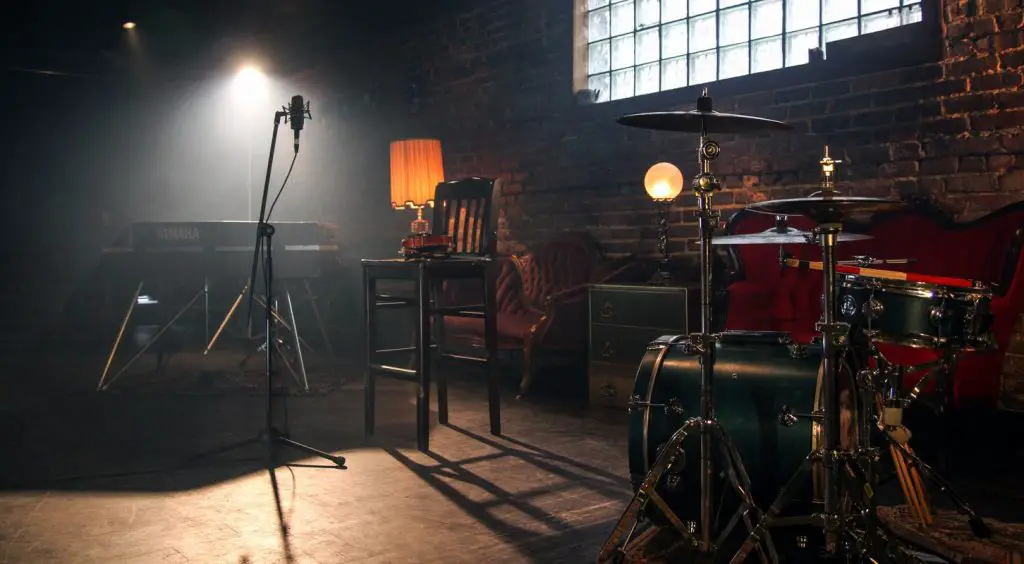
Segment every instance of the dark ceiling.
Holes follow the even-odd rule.
[[[34,0],[22,2],[7,2],[2,9],[4,29],[0,38],[6,68],[45,67],[50,70],[73,72],[100,72],[119,65],[127,57],[126,44],[128,33],[121,29],[121,23],[130,20],[138,23],[135,33],[149,60],[159,60],[161,66],[183,66],[196,70],[209,69],[241,54],[253,54],[296,70],[317,66],[341,52],[351,52],[367,42],[384,34],[399,32],[465,2],[461,0],[437,0],[430,2],[406,0],[125,0]]]

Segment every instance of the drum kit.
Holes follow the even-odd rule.
[[[908,542],[895,536],[877,514],[875,492],[880,482],[881,445],[891,452],[909,501],[923,508],[922,474],[936,484],[968,519],[976,536],[989,536],[987,527],[941,476],[920,459],[907,444],[910,435],[902,423],[903,410],[920,395],[932,374],[948,380],[962,351],[989,349],[991,287],[980,282],[869,268],[874,265],[908,263],[914,259],[881,260],[860,256],[851,261],[837,260],[837,243],[871,237],[842,231],[846,220],[900,210],[904,202],[837,194],[835,182],[836,164],[827,147],[821,163],[821,191],[808,197],[757,202],[747,209],[775,216],[776,226],[764,232],[713,237],[720,216],[712,201],[722,185],[711,169],[722,149],[709,135],[787,131],[792,126],[769,119],[715,112],[706,88],[692,111],[627,115],[618,121],[627,126],[698,134],[698,172],[692,183],[700,237],[701,327],[699,334],[665,336],[651,342],[639,366],[630,403],[629,463],[635,494],[597,556],[598,563],[624,561],[648,528],[674,531],[685,550],[699,560],[740,562],[755,552],[762,562],[832,559],[892,562],[921,561]],[[781,266],[819,270],[822,274],[822,316],[810,343],[794,343],[786,333],[739,331],[712,332],[712,266],[715,244],[818,244],[821,262],[796,260],[781,254]],[[919,367],[890,364],[878,346],[885,343],[937,350],[939,360]],[[810,233],[788,227],[788,216],[805,216],[817,225]],[[926,374],[908,394],[903,391],[903,376],[926,370]],[[765,511],[756,502],[777,496]]]

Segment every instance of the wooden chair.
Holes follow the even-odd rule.
[[[367,349],[365,381],[365,429],[368,436],[373,434],[375,422],[375,378],[379,373],[418,383],[417,408],[417,446],[420,451],[429,451],[431,367],[432,350],[438,357],[486,364],[487,375],[490,433],[500,435],[500,405],[496,310],[496,208],[492,203],[501,186],[496,179],[474,178],[441,183],[436,187],[431,234],[448,234],[452,239],[453,253],[443,258],[363,259],[363,271]],[[443,320],[444,316],[465,317],[483,317],[485,325],[485,357],[451,354],[444,351]],[[378,349],[376,341],[377,311],[385,308],[414,308],[418,313],[413,347]],[[483,303],[448,307],[441,302],[443,283],[451,280],[478,280],[483,289]],[[404,280],[414,282],[413,296],[396,296],[377,293],[379,280]],[[448,423],[447,382],[438,370],[437,387],[439,424]],[[411,352],[415,357],[412,368],[403,368],[382,363],[381,359],[389,354]]]

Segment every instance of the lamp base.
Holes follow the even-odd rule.
[[[412,221],[410,225],[410,233],[414,235],[424,235],[429,234],[429,223],[425,218],[419,217]]]
[[[646,284],[656,286],[671,286],[674,282],[674,277],[671,266],[667,261],[660,262],[656,271]]]

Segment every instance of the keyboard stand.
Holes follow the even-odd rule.
[[[126,372],[129,367],[160,339],[160,337],[202,297],[204,297],[204,313],[206,336],[209,337],[209,286],[208,279],[204,278],[203,288],[165,324],[155,334],[123,367],[108,380],[107,379],[119,348],[123,340],[126,329],[140,297],[144,284],[144,280],[140,281],[130,303],[122,322],[105,365],[104,369],[97,387],[97,391],[105,391],[121,376]]]
[[[298,329],[293,300],[290,290],[286,285],[285,292],[285,299],[288,311],[288,321],[281,314],[277,303],[272,310],[272,314],[277,324],[287,330],[293,337],[291,345],[294,349],[299,371],[298,375],[282,349],[285,343],[279,338],[274,346],[297,382],[304,387],[304,391],[309,391],[308,378],[304,359],[303,348],[316,354],[315,349],[301,337]],[[203,355],[208,355],[235,314],[242,300],[249,290],[246,283],[206,347]],[[336,367],[333,350],[308,281],[304,281],[310,303],[333,367]],[[253,354],[264,351],[264,345],[248,354],[240,363],[240,367],[244,367]],[[253,300],[265,307],[263,297],[256,295]],[[298,378],[301,373],[301,382]]]

